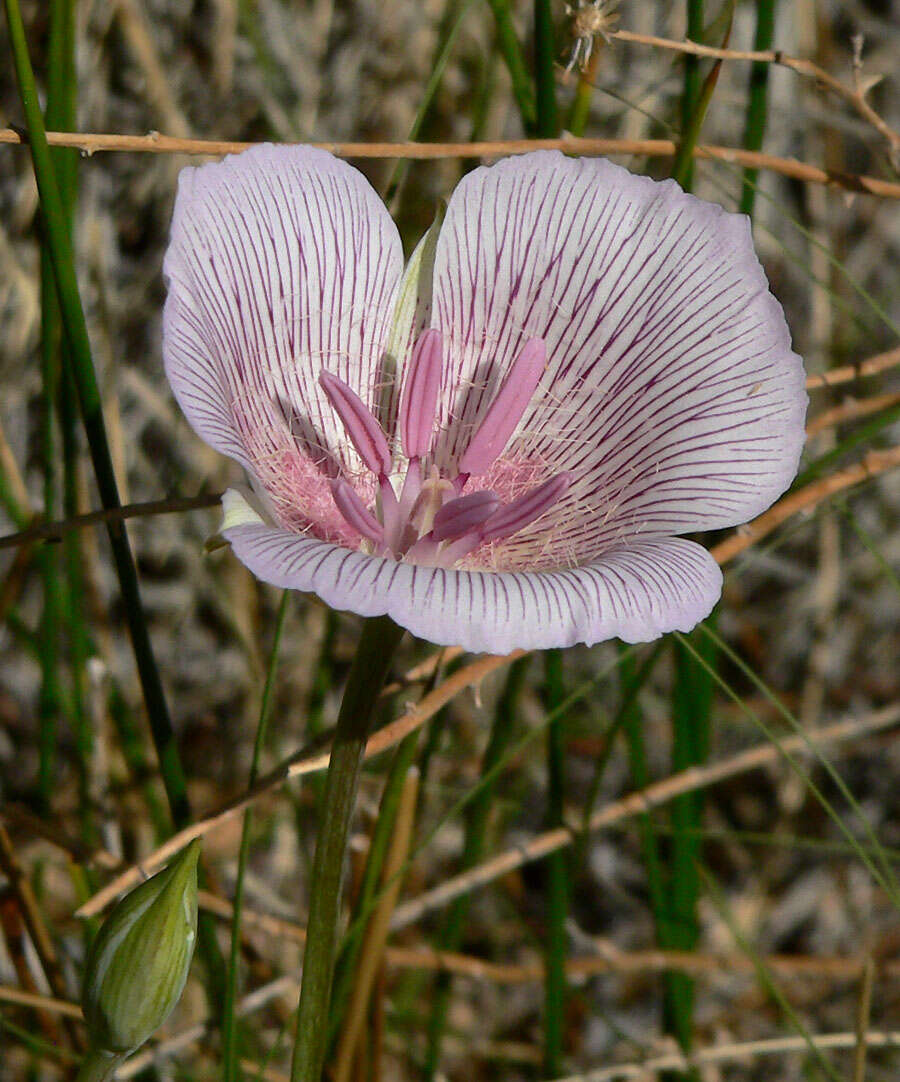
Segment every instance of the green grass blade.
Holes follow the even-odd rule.
[[[487,826],[497,779],[514,731],[518,700],[531,657],[527,656],[514,662],[510,667],[504,689],[497,703],[487,747],[483,757],[479,785],[468,801],[464,842],[460,871],[479,863],[484,853]],[[450,974],[442,971],[435,979],[431,1012],[428,1025],[426,1058],[422,1078],[431,1081],[438,1069],[450,998],[452,982]],[[467,895],[454,900],[448,912],[436,948],[447,952],[457,950],[463,937],[470,901]]]
[[[567,986],[565,970],[566,954],[566,922],[568,914],[569,883],[568,854],[562,850],[547,857],[545,882],[546,938],[544,946],[545,966],[544,1070],[548,1077],[557,1077],[563,1073],[563,1051]],[[546,730],[546,755],[548,779],[548,804],[545,828],[553,829],[564,824],[565,758],[563,718],[558,717],[548,722]],[[545,707],[551,715],[565,699],[562,656],[560,649],[545,652],[545,677],[543,693]]]
[[[688,54],[684,58],[684,79],[681,104],[681,120],[682,140],[672,175],[687,192],[693,188],[693,160],[689,152],[685,154],[683,150],[688,140],[688,134],[694,125],[701,88],[700,73],[700,61],[698,57]],[[687,39],[703,44],[704,19],[703,0],[687,0],[686,9],[687,20],[686,33]],[[692,145],[696,142],[703,118],[697,126]]]
[[[244,892],[244,881],[249,853],[252,816],[252,805],[244,812],[238,858],[233,904],[230,949],[224,999],[222,1006],[222,1082],[237,1082],[240,1078],[240,1037],[238,1019],[236,1011],[239,981],[241,926]],[[257,778],[262,750],[265,746],[282,636],[289,606],[290,594],[286,589],[282,595],[277,615],[269,663],[266,675],[248,780],[248,789],[252,788]]]
[[[559,132],[559,126],[556,101],[555,66],[555,49],[552,6],[550,0],[534,0],[534,37],[536,117],[535,134],[540,138],[555,138]]]
[[[537,111],[534,92],[514,25],[509,0],[487,0],[494,14],[497,33],[497,45],[509,72],[513,92],[526,133],[533,132],[537,119]]]
[[[818,1064],[826,1076],[834,1082],[843,1082],[842,1077],[814,1042],[806,1026],[778,985],[772,973],[742,933],[729,909],[725,895],[712,873],[704,867],[701,872],[707,886],[708,894],[723,921],[727,926],[737,946],[753,965],[760,985],[778,1006],[789,1021],[806,1042],[812,1057]]]
[[[407,138],[411,142],[418,138],[425,124],[461,26],[475,0],[466,0],[461,5],[454,0],[449,0],[439,31],[431,66],[431,74],[425,88]],[[409,166],[409,159],[397,159],[385,191],[384,201],[391,209],[395,214]]]
[[[748,102],[743,140],[745,150],[761,151],[766,127],[767,115],[768,86],[770,65],[766,63],[752,63],[749,77]],[[774,37],[776,0],[756,0],[756,26],[753,47],[754,51],[765,51],[771,49]],[[744,171],[739,211],[752,217],[753,213],[759,170],[747,167]]]
[[[900,909],[900,896],[894,871],[884,853],[883,847],[869,825],[866,816],[836,770],[791,712],[761,678],[714,632],[702,625],[703,631],[712,637],[718,650],[744,674],[771,703],[796,733],[805,739],[811,754],[823,767],[859,820],[862,830],[868,837],[874,857],[863,847],[827,797],[800,764],[796,756],[783,750],[778,736],[770,726],[744,702],[742,698],[717,671],[709,669],[714,681],[769,741],[778,746],[787,763],[814,796],[896,908]],[[700,664],[706,665],[705,659],[687,639],[675,632],[678,637],[694,655]]]
[[[101,500],[106,509],[121,506],[102,413],[102,405],[76,278],[65,209],[61,199],[50,154],[18,1],[5,0],[13,57],[25,117],[49,253],[78,397]],[[188,823],[190,816],[185,780],[159,673],[152,650],[140,596],[137,573],[124,525],[111,520],[107,526],[137,667],[162,774],[176,826]]]

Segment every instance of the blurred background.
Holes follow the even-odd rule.
[[[575,841],[554,861],[533,861],[463,891],[457,903],[424,908],[392,937],[357,1056],[354,1079],[534,1079],[640,1077],[589,1072],[673,1055],[666,1078],[883,1080],[897,1077],[900,1051],[883,1047],[900,1027],[900,382],[890,361],[868,376],[811,390],[811,433],[798,487],[822,484],[804,510],[729,561],[724,596],[709,633],[624,651],[615,643],[502,665],[429,719],[412,754],[421,772],[412,859],[400,904],[550,828],[568,823]],[[72,913],[115,871],[152,852],[172,832],[105,533],[96,527],[0,549],[0,1080],[70,1078],[81,1042],[78,1018],[41,997],[75,1002],[90,924]],[[250,141],[404,142],[518,139],[535,134],[510,77],[505,33],[513,33],[526,74],[533,70],[534,9],[504,0],[83,0],[73,5],[75,68],[58,91],[80,131]],[[563,4],[551,4],[559,126],[587,137],[677,141],[686,117],[696,116],[702,86],[711,93],[698,141],[731,148],[754,146],[751,116],[762,117],[762,151],[828,173],[832,184],[767,168],[750,178],[739,164],[697,159],[690,179],[695,193],[735,211],[751,209],[758,252],[811,377],[887,354],[900,364],[900,142],[894,143],[845,96],[830,93],[808,74],[768,64],[768,103],[752,113],[762,76],[728,58],[711,81],[712,63],[646,42],[594,36],[590,65],[566,72],[580,29]],[[182,153],[76,152],[65,168],[73,195],[73,246],[108,435],[123,503],[220,493],[238,470],[193,435],[174,403],[161,364],[162,262]],[[216,507],[137,517],[129,527],[149,627],[196,818],[245,790],[281,594],[259,583],[226,551],[208,551]],[[0,516],[3,535],[100,507],[79,424],[49,422],[43,383],[39,201],[26,149],[0,145]],[[321,774],[266,791],[256,803],[244,890],[242,994],[257,993],[240,1028],[246,1076],[286,1077]],[[888,130],[900,131],[900,10],[891,0],[621,2],[617,28],[635,34],[749,50],[772,18],[774,48],[813,62],[867,101]],[[289,597],[262,761],[264,772],[324,735],[333,722],[358,632],[358,619],[327,612],[314,598]],[[145,1065],[146,1078],[220,1078],[219,1001],[207,956]],[[463,172],[480,159],[352,159],[387,199],[409,252]],[[726,762],[751,747],[767,748],[762,766],[582,832],[591,812],[693,765]],[[234,895],[241,818],[231,818],[205,835],[208,910]],[[392,758],[373,759],[365,774],[354,826],[351,900]],[[56,54],[51,38],[53,4],[22,2],[34,66],[45,102]],[[0,62],[0,129],[24,122],[11,63]],[[797,737],[790,762],[776,741],[841,722],[848,732],[813,755]],[[384,722],[428,692],[428,678],[405,680],[384,702]],[[672,158],[639,152],[613,156],[632,170],[661,178],[672,174]],[[407,639],[394,667],[399,675],[435,657],[434,648]],[[870,195],[855,177],[878,177],[894,194]],[[227,906],[211,934],[227,955]],[[454,952],[449,971],[436,974],[435,949]],[[444,656],[436,680],[471,662]],[[833,1033],[844,1050],[818,1049],[817,1037]],[[694,113],[685,113],[686,79],[694,78]],[[697,1054],[697,1066],[680,1070],[677,1052]],[[773,1039],[774,1050],[728,1048]],[[549,765],[562,767],[562,786],[551,784]]]

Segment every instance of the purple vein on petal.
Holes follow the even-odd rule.
[[[526,344],[513,364],[509,373],[469,444],[459,460],[459,473],[466,476],[483,474],[503,452],[534,394],[545,369],[546,351],[542,338],[532,338]]]
[[[368,469],[380,477],[388,476],[391,468],[391,456],[386,437],[377,420],[355,392],[338,377],[323,371],[319,377],[319,382],[344,426],[347,433]]]

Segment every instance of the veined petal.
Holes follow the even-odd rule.
[[[448,386],[466,390],[439,403],[438,427],[445,434],[434,450],[438,463],[450,464],[466,449],[466,438],[489,408],[492,392],[482,373],[506,374],[528,339],[541,338],[547,347],[547,372],[506,453],[513,458],[541,465],[545,476],[567,470],[574,478],[568,491],[540,522],[503,542],[497,567],[532,566],[551,534],[554,554],[581,564],[626,541],[738,524],[763,511],[787,486],[795,474],[802,443],[806,398],[801,360],[791,352],[789,331],[752,248],[748,219],[683,193],[674,182],[658,183],[602,161],[540,151],[470,172],[453,193],[437,245],[432,323],[443,332]],[[490,472],[480,479],[484,487],[499,487]]]
[[[296,455],[317,464],[330,457],[351,472],[360,468],[357,455],[317,380],[323,368],[342,379],[371,408],[377,403],[381,361],[402,268],[402,251],[398,232],[381,200],[358,170],[322,151],[307,147],[265,145],[213,164],[181,171],[170,244],[163,266],[169,289],[164,313],[163,350],[167,373],[180,404],[194,428],[212,446],[236,459],[257,475],[265,488],[276,487],[288,463],[299,476]]]
[[[593,643],[617,637],[629,642],[650,641],[671,630],[688,631],[710,612],[721,591],[721,571],[703,547],[684,539],[662,539],[637,543],[605,554],[593,563],[577,569],[534,573],[498,573],[442,569],[376,557],[264,525],[246,524],[224,531],[238,558],[258,577],[280,587],[313,592],[334,608],[368,616],[387,614],[416,635],[438,644],[461,645],[467,650],[503,653],[519,648],[538,649]]]

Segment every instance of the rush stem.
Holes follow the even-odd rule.
[[[291,1082],[320,1082],[328,1033],[328,1015],[344,857],[351,816],[354,808],[361,764],[373,712],[403,631],[388,616],[367,619],[341,704],[322,800],[320,826],[313,863],[307,935],[291,1073]]]

